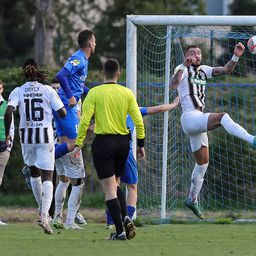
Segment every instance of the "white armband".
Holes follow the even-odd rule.
[[[238,56],[234,55],[233,55],[231,59],[233,62],[238,62],[239,58]]]

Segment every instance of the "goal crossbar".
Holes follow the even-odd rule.
[[[226,26],[256,26],[256,16],[216,16],[196,15],[198,16],[192,15],[127,15],[127,22],[131,22],[136,25],[188,25],[192,26],[201,25],[209,26],[211,25],[215,26],[219,25]]]

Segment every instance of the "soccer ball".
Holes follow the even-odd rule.
[[[256,36],[253,36],[248,40],[247,45],[248,49],[251,54],[256,54]]]

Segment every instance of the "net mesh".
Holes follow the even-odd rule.
[[[166,44],[170,38],[171,57],[170,62],[170,74],[172,75],[175,67],[183,62],[183,57],[184,48],[189,45],[197,45],[202,49],[203,63],[212,66],[223,66],[232,58],[234,46],[238,42],[245,43],[255,33],[253,27],[189,26],[172,26],[167,34],[167,26],[137,26],[137,94],[139,106],[154,106],[164,103],[166,68]],[[256,163],[255,152],[249,147],[248,143],[229,135],[222,127],[209,133],[210,157],[209,167],[205,176],[205,180],[200,195],[200,204],[206,214],[213,215],[213,211],[220,215],[243,215],[243,218],[253,218],[253,211],[256,207]],[[255,76],[256,72],[255,65],[255,57],[246,50],[231,75],[217,77],[208,81],[206,92],[206,112],[228,112],[232,119],[241,125],[251,134],[255,134],[254,104],[256,99]],[[194,161],[187,136],[183,133],[180,122],[181,110],[177,109],[169,112],[168,129],[167,173],[166,200],[167,216],[188,217],[192,214],[184,209],[183,202],[189,192],[191,175],[194,165]],[[139,163],[138,208],[159,216],[161,205],[163,161],[163,143],[164,113],[144,117],[146,129],[146,148],[147,160]],[[175,91],[170,91],[170,102],[178,95]]]

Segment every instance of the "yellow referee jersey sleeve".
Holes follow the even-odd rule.
[[[94,95],[93,95],[90,90],[83,103],[82,108],[82,114],[79,125],[78,129],[78,133],[75,144],[78,146],[82,146],[84,141],[86,137],[87,132],[90,122],[95,110],[95,102]]]

